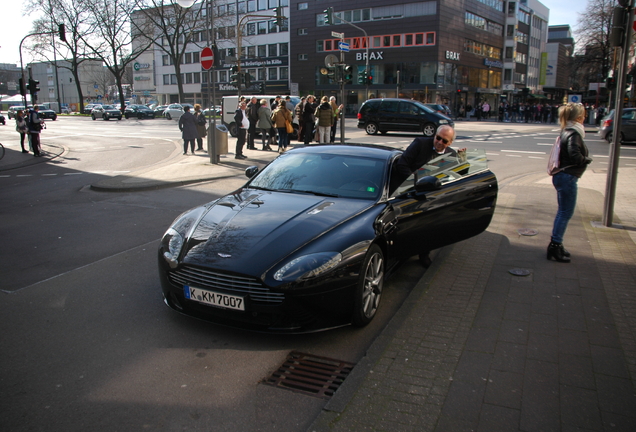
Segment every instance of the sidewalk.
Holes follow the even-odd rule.
[[[495,219],[484,234],[444,249],[399,311],[309,429],[313,431],[636,431],[636,397],[634,392],[636,372],[636,195],[632,186],[636,180],[636,167],[620,170],[614,222],[625,228],[594,228],[591,222],[601,220],[606,170],[588,170],[580,181],[577,209],[566,234],[566,245],[573,255],[570,265],[546,260],[546,249],[556,208],[556,194],[546,174],[523,176],[501,183]],[[530,228],[539,231],[537,236],[521,236],[516,230]],[[529,269],[529,276],[513,276],[511,269]]]

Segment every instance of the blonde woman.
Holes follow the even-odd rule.
[[[563,238],[569,221],[573,215],[576,203],[578,189],[577,184],[578,180],[592,161],[587,148],[584,142],[585,132],[583,125],[586,114],[585,109],[581,104],[569,103],[559,108],[558,115],[561,128],[561,139],[559,161],[560,171],[551,178],[557,192],[558,204],[558,210],[554,222],[551,240],[547,250],[547,260],[554,259],[559,262],[570,263],[570,253],[563,247]]]

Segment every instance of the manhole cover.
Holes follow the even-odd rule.
[[[509,273],[516,276],[527,276],[531,274],[531,271],[527,269],[516,268],[514,269],[509,270]]]
[[[329,399],[344,381],[353,368],[354,364],[338,360],[292,351],[287,357],[286,361],[268,378],[264,380],[263,384],[274,386],[324,399]]]
[[[538,234],[538,231],[534,229],[522,228],[523,229],[519,229],[518,232],[520,235],[527,236],[533,236]]]

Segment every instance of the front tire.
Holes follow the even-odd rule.
[[[374,135],[377,134],[378,130],[378,126],[375,123],[371,122],[365,126],[365,132],[370,135]]]
[[[96,119],[96,116],[95,115],[91,115],[93,121],[97,120]]]
[[[166,112],[165,117],[167,120],[171,120],[171,116],[168,112],[167,114]]]
[[[425,124],[423,128],[423,132],[424,136],[428,137],[432,137],[435,133],[436,129],[435,125],[431,123],[427,123],[429,124]]]
[[[374,244],[369,249],[364,259],[359,280],[357,284],[354,302],[354,307],[352,319],[352,324],[357,327],[361,327],[365,326],[371,322],[375,315],[379,306],[383,287],[384,277],[384,259],[382,251],[379,246]]]

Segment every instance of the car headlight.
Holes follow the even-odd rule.
[[[446,120],[440,119],[439,122],[439,124],[448,124],[448,121]]]
[[[273,277],[275,280],[288,282],[307,279],[315,277],[329,271],[338,265],[342,260],[342,254],[335,252],[321,252],[302,256],[294,259],[276,271]]]
[[[164,259],[168,262],[169,266],[174,269],[178,266],[178,258],[184,243],[183,237],[173,228],[169,228],[162,238],[162,248],[164,252],[163,255]]]

